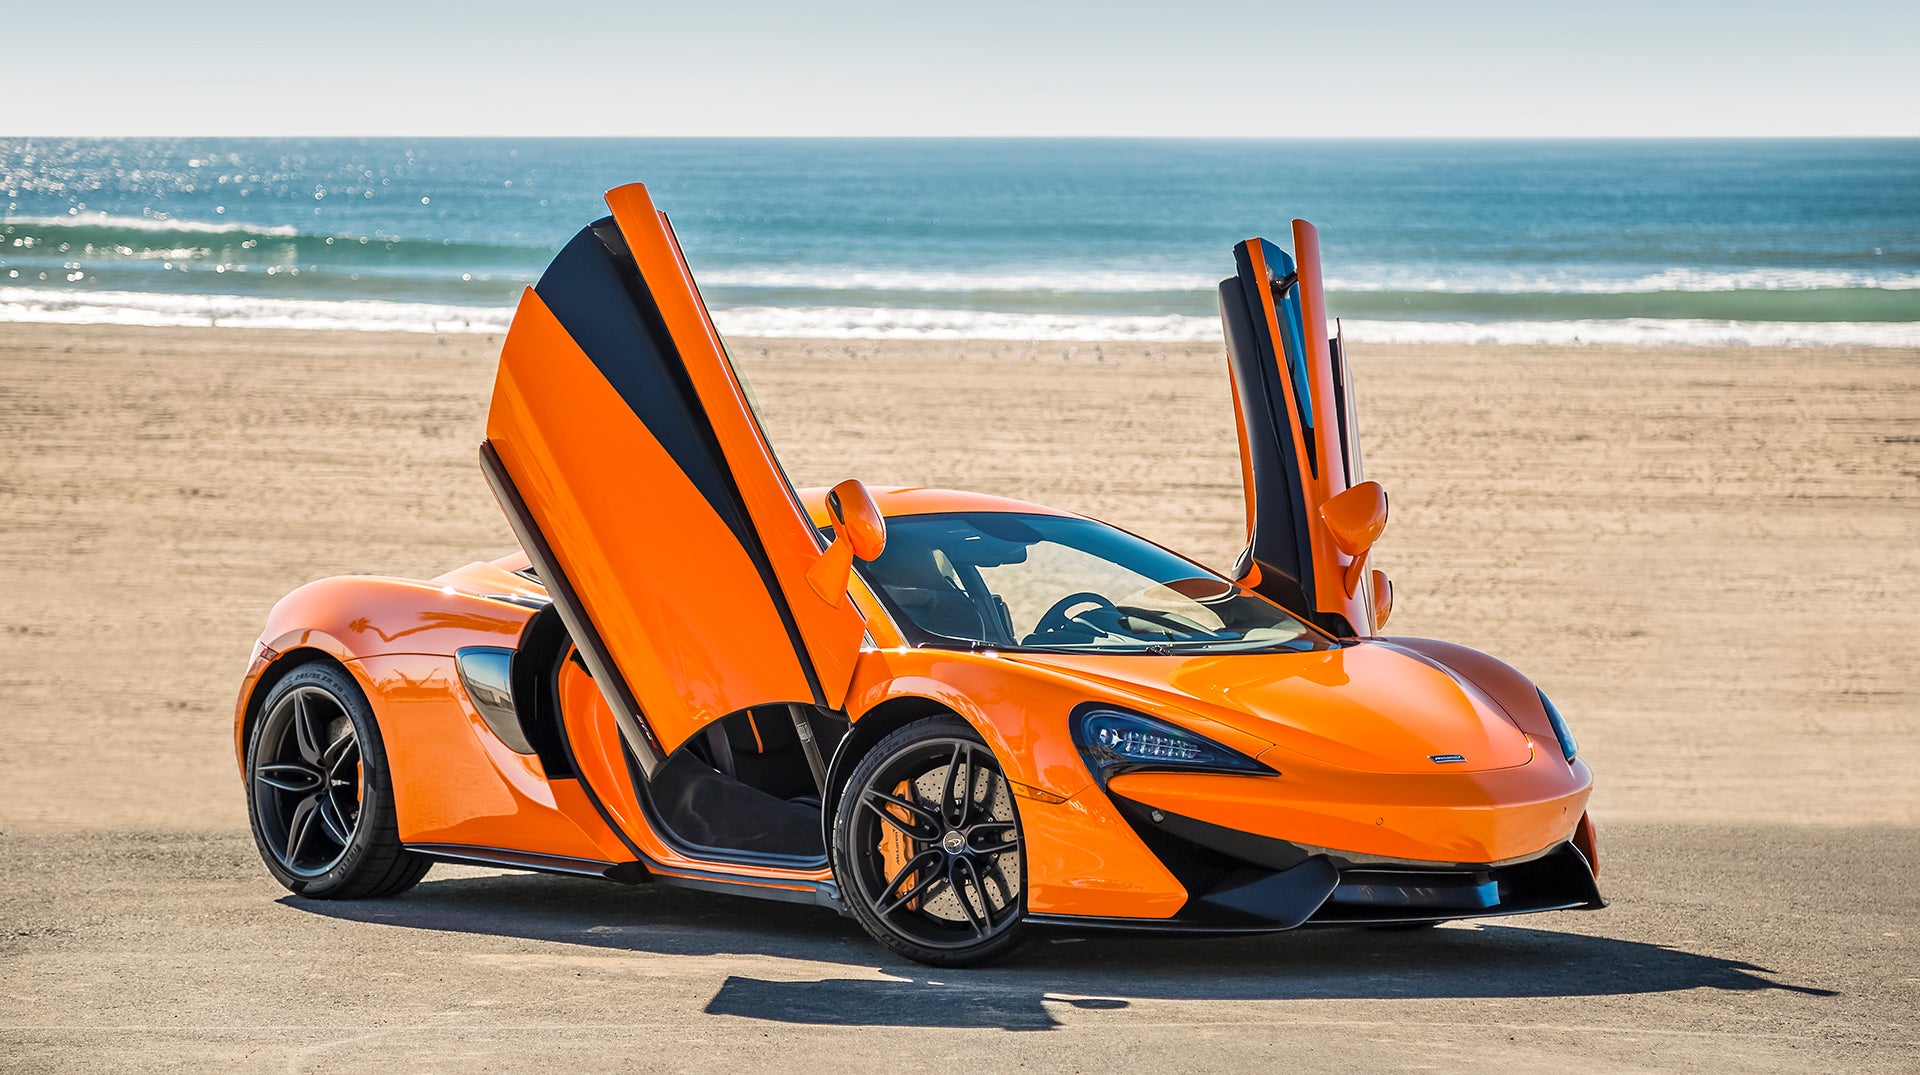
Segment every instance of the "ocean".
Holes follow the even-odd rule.
[[[720,329],[730,335],[892,338],[1213,340],[1220,335],[1213,285],[1232,272],[1231,246],[1255,234],[1286,244],[1289,219],[1303,216],[1320,227],[1330,303],[1352,340],[1920,346],[1920,140],[1533,141],[0,139],[0,321],[496,331],[563,241],[605,211],[600,195],[615,184],[643,180],[672,219]]]

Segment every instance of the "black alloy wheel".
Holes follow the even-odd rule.
[[[352,677],[331,662],[313,661],[284,675],[262,703],[249,740],[247,771],[249,814],[256,842],[270,873],[290,891],[313,898],[352,898],[393,894],[412,886],[426,871],[431,861],[405,851],[398,838],[385,754],[370,707]]]
[[[956,716],[939,716],[916,721],[886,736],[857,765],[843,793],[835,818],[833,865],[842,896],[858,920],[877,940],[910,959],[938,966],[974,965],[1004,956],[1024,941],[1024,856],[1014,796],[997,760],[972,727]]]

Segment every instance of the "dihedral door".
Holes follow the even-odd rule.
[[[1237,273],[1219,286],[1236,405],[1248,518],[1248,546],[1235,570],[1243,583],[1342,636],[1370,636],[1375,630],[1371,584],[1364,571],[1354,573],[1358,583],[1349,589],[1347,568],[1354,560],[1337,548],[1319,510],[1328,499],[1363,480],[1349,370],[1337,340],[1329,338],[1317,233],[1306,221],[1294,220],[1292,257],[1265,239],[1251,239],[1234,247]]]
[[[693,282],[670,226],[638,184],[608,193],[613,215],[579,232],[523,297],[502,352],[482,453],[488,476],[543,578],[641,769],[651,775],[666,753],[713,719],[756,705],[793,701],[835,707],[843,703],[865,625],[849,600],[818,597],[804,577],[825,546],[772,453]]]

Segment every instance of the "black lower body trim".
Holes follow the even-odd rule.
[[[837,888],[830,882],[796,882],[757,883],[726,874],[688,871],[667,872],[668,867],[656,867],[657,874],[638,861],[612,862],[480,846],[430,843],[405,844],[406,850],[444,862],[610,880],[623,883],[650,883],[777,901],[841,908]]]
[[[618,863],[498,848],[451,844],[415,843],[405,845],[407,850],[443,861],[576,876],[595,877],[629,883],[643,883],[653,878],[639,862]]]
[[[1228,828],[1165,812],[1113,795],[1129,825],[1190,894],[1178,913],[1166,919],[1101,918],[1051,914],[1030,915],[1027,921],[1051,927],[1215,934],[1278,932],[1301,927],[1387,925],[1606,907],[1588,862],[1572,843],[1561,843],[1532,854],[1492,863],[1414,862],[1315,847]]]

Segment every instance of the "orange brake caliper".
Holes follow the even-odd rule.
[[[891,825],[882,825],[879,850],[886,868],[886,876],[892,877],[905,867],[910,859],[909,847],[904,832],[898,827]],[[914,819],[902,808],[895,805],[885,808],[904,825],[911,825]],[[908,781],[903,780],[893,791],[894,796],[904,799],[911,799],[911,789]],[[911,889],[917,878],[911,875],[902,880],[888,896]],[[918,897],[906,904],[909,909],[918,910]]]

